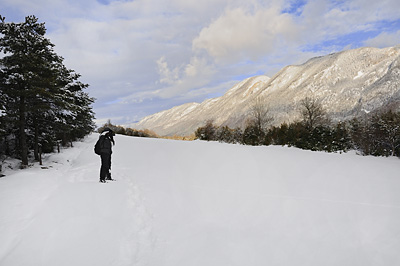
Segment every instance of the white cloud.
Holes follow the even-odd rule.
[[[352,13],[359,19],[361,19],[361,23],[366,22],[375,22],[385,20],[390,21],[399,19],[400,1],[396,0],[382,0],[378,1],[374,0],[354,0],[345,2],[349,9],[353,11]]]
[[[167,60],[166,62],[165,56],[163,56],[158,60],[157,61],[158,68],[159,70],[160,78],[159,82],[162,83],[169,85],[171,85],[175,83],[179,83],[179,73],[180,71],[178,67],[175,68],[171,70],[168,65]]]
[[[290,40],[297,37],[298,30],[296,25],[290,15],[280,13],[278,8],[259,9],[252,12],[238,8],[226,10],[224,14],[208,26],[202,29],[199,35],[193,42],[193,50],[199,50],[204,49],[213,57],[217,60],[225,60],[229,62],[234,62],[241,59],[246,59],[257,60],[258,58],[274,51],[281,45],[285,44]]]
[[[301,25],[303,30],[302,34],[307,37],[307,43],[316,43],[323,41],[339,39],[345,35],[361,31],[368,32],[380,30],[381,22],[396,20],[400,19],[400,14],[396,11],[400,9],[400,1],[396,0],[384,0],[382,1],[368,0],[334,1],[324,0],[311,0],[305,5],[301,19],[297,22]]]
[[[192,57],[190,63],[173,68],[170,68],[164,56],[157,61],[160,77],[159,83],[168,85],[157,91],[156,95],[159,97],[166,98],[177,96],[181,97],[181,95],[195,88],[199,89],[203,86],[207,85],[211,80],[216,71],[213,65],[208,62],[205,58]]]
[[[365,45],[374,47],[383,48],[393,46],[400,45],[400,30],[398,30],[398,31],[390,33],[386,32],[384,32],[373,38],[369,39],[365,41]]]
[[[234,80],[258,73],[271,75],[285,65],[301,63],[313,56],[322,55],[355,45],[352,39],[342,41],[342,37],[358,31],[376,32],[381,30],[381,22],[399,20],[400,0],[350,0],[346,1],[310,0],[300,6],[295,0],[202,0],[168,0],[161,2],[157,0],[112,1],[106,5],[94,0],[2,0],[2,15],[20,21],[27,15],[34,14],[47,25],[49,38],[56,46],[56,52],[64,57],[67,67],[75,70],[82,75],[82,81],[90,84],[89,93],[98,99],[94,108],[101,120],[104,116],[128,119],[126,113],[132,112],[134,117],[154,113],[164,107],[185,100],[189,101],[198,100],[224,91]],[[380,47],[398,44],[399,29],[390,29],[373,38],[369,37],[357,42]],[[283,10],[293,10],[284,14]]]

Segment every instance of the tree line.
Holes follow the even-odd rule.
[[[98,132],[101,133],[103,132],[105,128],[109,128],[116,134],[137,137],[142,137],[159,138],[159,137],[156,133],[152,131],[147,129],[141,130],[139,130],[131,128],[126,128],[122,126],[112,124],[110,119],[105,124],[97,129]]]
[[[250,115],[245,127],[241,128],[232,129],[227,126],[215,126],[212,120],[208,121],[204,126],[197,129],[195,133],[197,139],[211,141],[217,141],[229,143],[238,143],[246,145],[286,145],[314,151],[341,152],[345,152],[351,150],[357,150],[363,155],[386,156],[400,156],[400,113],[390,109],[363,116],[365,117],[354,118],[348,121],[333,123],[330,120],[320,101],[310,97],[306,97],[300,104],[299,110],[300,120],[290,123],[284,123],[279,126],[270,126],[273,120],[269,113],[268,107],[263,104],[262,100],[257,100],[250,109]]]
[[[46,32],[45,23],[38,23],[38,18],[31,16],[26,17],[24,22],[20,23],[5,22],[5,18],[0,15],[0,154],[20,158],[22,167],[28,165],[28,158],[32,150],[34,159],[38,160],[40,151],[45,152],[52,152],[55,147],[60,144],[65,145],[70,142],[83,137],[94,130],[94,114],[91,106],[95,101],[84,90],[89,86],[79,81],[80,75],[73,70],[67,68],[63,63],[63,58],[55,53],[53,44],[45,36]]]

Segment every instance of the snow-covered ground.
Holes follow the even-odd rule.
[[[6,176],[0,179],[0,265],[5,266],[63,266],[103,266],[118,265],[184,266],[269,265],[306,266],[349,265],[353,266],[384,265],[400,265],[400,162],[398,158],[379,158],[358,156],[354,153],[334,154],[305,151],[293,148],[271,146],[267,147],[254,147],[195,141],[189,142],[116,136],[113,158],[113,176],[117,181],[104,184],[98,182],[100,159],[92,150],[98,134],[94,134],[71,148],[45,158],[44,169],[37,165],[25,170],[6,170]]]

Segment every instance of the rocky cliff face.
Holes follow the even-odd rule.
[[[212,119],[216,125],[227,125],[231,127],[242,127],[248,116],[249,108],[257,97],[262,97],[269,107],[271,114],[274,118],[274,124],[279,125],[284,122],[291,122],[297,119],[299,115],[299,102],[306,97],[313,97],[319,99],[330,116],[332,120],[344,120],[370,112],[388,105],[398,104],[400,100],[400,46],[382,49],[372,48],[363,48],[351,50],[311,59],[302,65],[288,66],[279,71],[274,77],[258,76],[249,78],[239,83],[229,90],[221,97],[207,100],[202,103],[189,103],[146,117],[135,125],[136,128],[147,128],[153,130],[161,135],[190,135],[199,127],[204,125],[206,121]]]

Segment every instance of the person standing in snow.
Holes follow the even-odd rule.
[[[111,160],[112,148],[112,144],[115,145],[115,142],[113,136],[116,134],[109,128],[105,128],[101,134],[99,138],[100,143],[101,147],[100,153],[101,159],[100,178],[100,182],[105,183],[107,179],[108,180],[113,180],[111,177]]]

